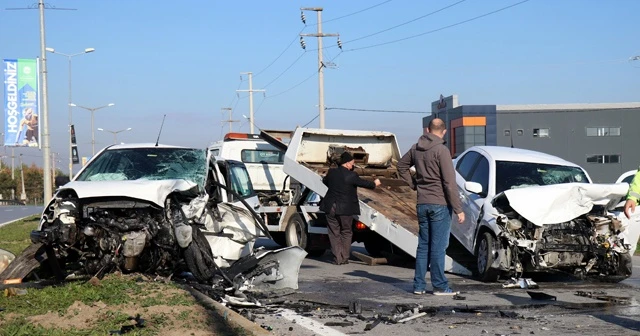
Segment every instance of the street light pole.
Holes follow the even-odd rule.
[[[72,57],[88,53],[94,52],[96,50],[93,48],[87,48],[82,52],[74,54],[67,54],[55,51],[55,48],[46,48],[47,51],[54,54],[58,54],[64,56],[68,58],[68,110],[69,132],[69,178],[73,178],[73,143],[72,139],[71,128],[73,124],[72,119],[72,105],[71,107],[72,99]]]
[[[117,138],[117,134],[123,132],[132,130],[132,128],[129,128],[116,131],[107,130],[102,128],[97,128],[98,131],[102,131],[112,133],[114,137],[114,144],[118,144]]]
[[[95,111],[108,107],[114,106],[116,104],[112,103],[106,105],[95,108],[93,108],[77,105],[73,103],[70,103],[69,106],[82,108],[91,112],[91,124],[92,144],[92,156],[95,155],[95,141],[94,120],[94,115]]]

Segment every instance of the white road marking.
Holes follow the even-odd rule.
[[[346,336],[348,335],[330,327],[324,326],[321,322],[302,316],[294,311],[287,309],[283,309],[278,312],[282,315],[281,316],[288,320],[293,321],[298,325],[303,327],[321,336]]]

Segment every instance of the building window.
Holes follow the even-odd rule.
[[[505,128],[504,133],[505,136],[510,136],[511,134],[511,130],[506,130]]]
[[[617,154],[613,154],[603,155],[600,154],[596,155],[591,155],[587,156],[586,161],[588,163],[609,164],[615,164],[620,163],[621,155]]]
[[[470,148],[474,146],[485,145],[486,143],[485,126],[465,126],[461,127],[456,127],[454,130],[455,136],[454,140],[455,146],[455,151],[454,155],[459,154]]]
[[[549,137],[549,129],[547,128],[534,128],[533,131],[533,137]]]
[[[524,134],[524,130],[523,129],[519,129],[518,128],[517,133],[518,136],[522,136]]]
[[[619,127],[587,127],[586,130],[586,135],[589,136],[620,136],[621,132],[621,128]]]

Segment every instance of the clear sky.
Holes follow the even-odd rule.
[[[335,36],[324,38],[326,60],[334,59],[335,67],[325,70],[325,107],[419,111],[430,111],[430,103],[442,95],[459,94],[460,104],[515,104],[617,102],[639,101],[640,61],[627,61],[640,53],[638,41],[640,0],[531,0],[499,12],[448,28],[441,29],[522,1],[518,0],[391,0],[240,1],[202,0],[162,1],[140,0],[47,0],[48,5],[77,11],[46,10],[46,45],[68,55],[92,47],[95,53],[73,57],[73,100],[75,104],[93,107],[116,103],[95,113],[95,126],[114,131],[132,127],[132,131],[118,134],[120,142],[155,142],[163,114],[167,115],[161,143],[205,147],[228,130],[220,122],[228,117],[220,108],[234,107],[234,119],[243,120],[233,128],[248,133],[249,127],[242,115],[248,115],[249,104],[246,94],[236,95],[236,89],[247,89],[247,81],[240,82],[240,72],[254,72],[254,89],[266,89],[266,94],[254,93],[256,126],[267,129],[290,129],[307,124],[318,114],[317,43],[314,37],[305,38],[306,52],[299,46],[298,33],[316,33],[316,12],[305,12],[306,26],[300,20],[300,7],[323,6],[323,31],[340,34],[344,50],[337,49]],[[37,10],[11,11],[4,8],[32,6],[36,0],[0,0],[0,58],[34,58],[39,56],[39,27]],[[403,152],[420,136],[422,114],[362,112],[327,110],[326,128],[381,130],[397,133]],[[60,153],[57,165],[68,171],[67,58],[48,53],[50,127],[52,151]],[[81,156],[91,156],[90,112],[75,108],[73,116]],[[41,164],[41,152],[37,149],[19,149],[26,161]],[[111,143],[114,136],[96,130],[96,150]],[[421,34],[427,34],[400,42],[362,49],[357,49]],[[451,7],[431,15],[424,16],[447,6]],[[317,118],[308,127],[318,127]]]

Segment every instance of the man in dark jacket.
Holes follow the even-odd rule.
[[[414,281],[414,294],[424,294],[426,287],[425,277],[429,266],[434,295],[453,295],[457,294],[449,286],[444,273],[445,251],[448,246],[452,216],[452,209],[457,215],[459,224],[464,222],[464,214],[458,194],[455,172],[449,150],[444,144],[443,138],[446,132],[445,122],[438,118],[434,118],[430,122],[426,131],[397,164],[398,172],[401,178],[417,191],[417,213],[419,224],[419,237],[416,255],[416,261]],[[416,171],[415,179],[411,176],[410,169],[413,165]]]
[[[357,194],[357,187],[361,187],[373,189],[381,184],[377,178],[374,182],[361,179],[356,173],[352,171],[355,163],[353,157],[346,151],[341,155],[338,167],[329,169],[326,175],[323,179],[323,182],[328,188],[327,192],[320,205],[320,210],[326,214],[328,226],[328,234],[331,246],[331,250],[334,256],[334,264],[338,265],[347,264],[350,256],[350,247],[352,243],[352,230],[353,216],[360,214],[359,202]]]

